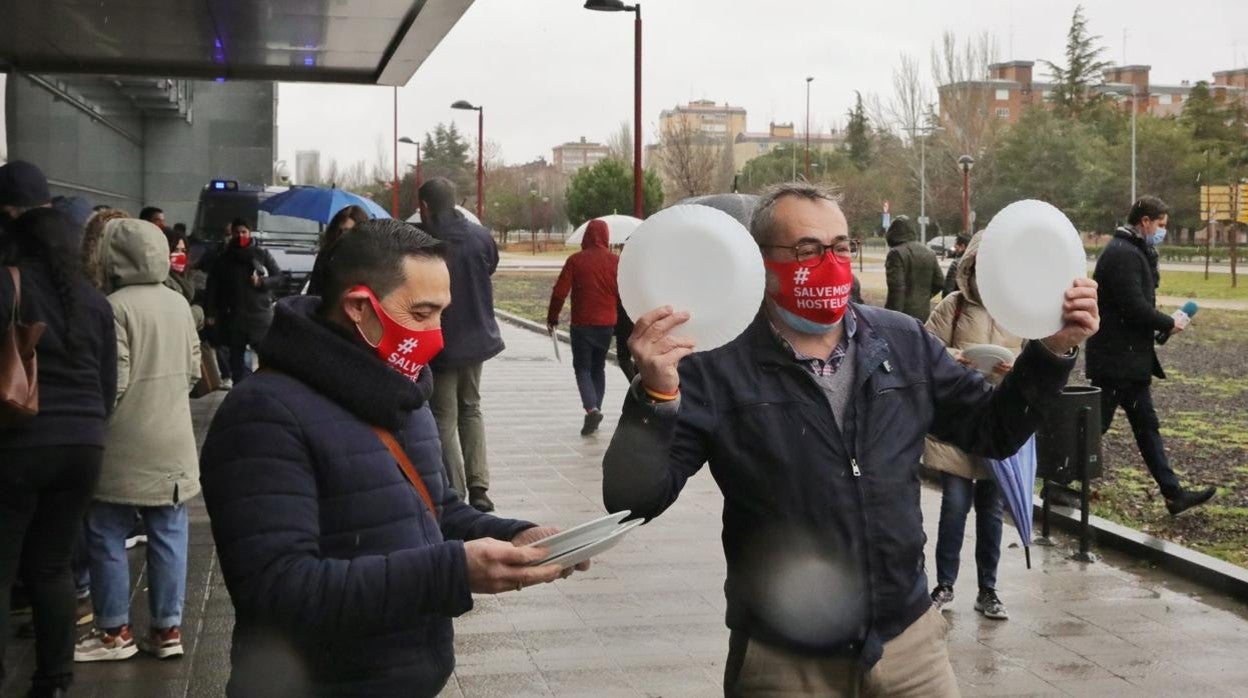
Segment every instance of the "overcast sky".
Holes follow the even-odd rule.
[[[855,90],[889,95],[892,72],[902,52],[920,57],[927,76],[930,48],[946,28],[965,36],[986,30],[998,39],[1000,60],[1048,58],[1060,62],[1073,3],[1041,0],[996,0],[847,2],[827,0],[651,0],[644,3],[644,136],[652,141],[660,109],[702,98],[746,107],[750,130],[765,130],[769,121],[803,121],[806,75],[812,76],[812,128],[843,122]],[[485,105],[486,139],[497,143],[508,163],[551,156],[551,146],[583,136],[600,141],[632,115],[632,14],[583,11],[580,0],[477,0],[406,86],[399,90],[399,134],[417,138],[440,121],[454,121],[475,139],[475,113],[450,111],[449,104],[460,98]],[[1126,62],[1152,65],[1152,82],[1166,85],[1211,78],[1212,71],[1248,66],[1248,2],[1237,0],[1091,0],[1084,5],[1092,32],[1101,35],[1107,58],[1119,63],[1125,54]],[[296,149],[320,149],[323,167],[330,159],[375,161],[379,137],[388,145],[392,129],[391,88],[282,84],[279,105],[279,155],[293,168]],[[402,147],[401,163],[414,161],[414,148]]]

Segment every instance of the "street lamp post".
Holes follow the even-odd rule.
[[[912,139],[922,137],[919,141],[920,149],[920,215],[919,219],[921,242],[927,243],[926,232],[927,221],[926,210],[926,176],[925,151],[926,139],[930,134],[943,131],[943,127],[933,126],[928,126],[911,130]]]
[[[393,132],[394,140],[393,147],[394,151],[393,172],[392,195],[392,207],[391,214],[393,218],[399,218],[399,187],[398,164],[398,132],[397,128],[398,116],[397,93],[397,85],[393,89]]]
[[[483,158],[483,106],[476,106],[464,100],[458,100],[451,105],[451,109],[464,110],[475,110],[478,114],[478,151],[477,174],[477,193],[476,214],[479,220],[483,217],[484,203],[484,181]]]
[[[421,144],[405,136],[398,139],[398,143],[402,144],[415,145],[417,150],[416,161],[414,173],[414,189],[415,197],[418,206],[419,198],[419,189],[422,184],[421,169]]]
[[[640,2],[628,6],[620,0],[587,0],[584,5],[584,9],[607,12],[635,12],[634,83],[634,155],[633,161],[634,197],[634,217],[639,219],[644,218],[642,155],[642,23]]]
[[[810,94],[811,84],[814,78],[809,75],[806,79],[806,107],[805,130],[805,176],[808,182],[811,178],[811,163],[810,140]]]
[[[1131,102],[1131,202],[1133,206],[1137,198],[1137,155],[1136,136],[1137,100],[1136,96],[1139,89],[1133,86]]]
[[[963,173],[963,230],[965,234],[970,235],[969,182],[969,175],[974,163],[974,159],[969,155],[963,155],[958,159],[958,163]]]

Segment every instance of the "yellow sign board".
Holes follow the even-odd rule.
[[[1235,186],[1227,185],[1201,186],[1199,202],[1201,215],[1201,220],[1236,221],[1248,224],[1248,184],[1240,184]]]

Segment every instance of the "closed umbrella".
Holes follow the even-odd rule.
[[[1016,454],[1002,460],[989,459],[989,463],[1004,503],[1008,507],[1024,548],[1027,569],[1031,569],[1030,548],[1032,540],[1032,527],[1034,484],[1036,476],[1036,463],[1035,440],[1034,434]]]
[[[601,220],[608,224],[610,245],[623,245],[636,228],[640,225],[642,221],[632,216],[614,214],[600,217],[596,220]],[[565,241],[565,245],[581,245],[589,220],[579,227]]]
[[[335,214],[344,208],[354,205],[362,206],[372,218],[390,218],[389,213],[374,201],[350,192],[334,188],[295,186],[284,192],[271,197],[262,202],[259,208],[273,215],[300,218],[328,224]]]

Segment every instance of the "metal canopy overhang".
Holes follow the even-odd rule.
[[[474,2],[470,0],[59,0],[5,0],[0,6],[0,68],[29,73],[71,73],[155,76],[190,79],[259,80],[404,85]]]

